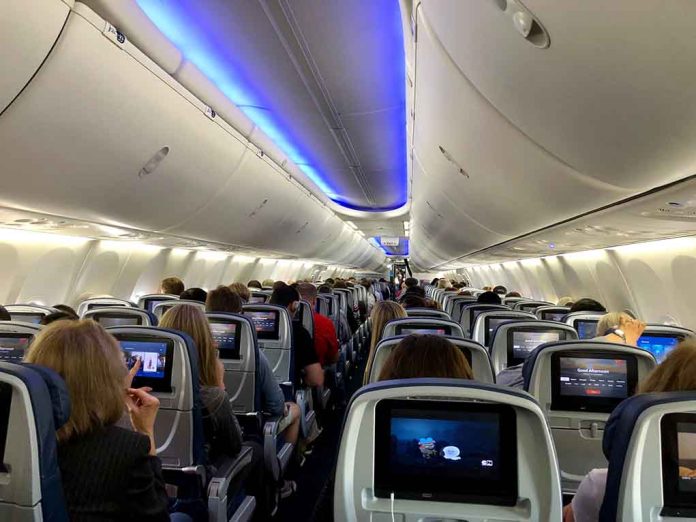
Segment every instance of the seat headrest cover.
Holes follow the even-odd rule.
[[[620,486],[626,457],[634,428],[641,414],[649,408],[666,403],[696,400],[696,392],[666,392],[664,393],[649,393],[637,395],[626,399],[615,408],[608,420],[604,432],[602,445],[604,454],[609,463],[608,467],[607,480],[604,499],[600,511],[599,522],[614,522],[617,518]]]
[[[24,366],[33,370],[39,374],[45,382],[48,389],[52,408],[54,425],[56,430],[62,427],[68,420],[70,416],[71,410],[70,398],[66,383],[58,373],[51,369],[43,366],[27,363],[23,363]]]

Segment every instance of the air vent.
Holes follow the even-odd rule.
[[[518,0],[494,0],[496,6],[509,17],[515,30],[529,43],[539,48],[547,48],[550,44],[550,39],[547,32],[535,16]]]

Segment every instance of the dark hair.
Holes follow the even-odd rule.
[[[208,293],[206,304],[206,312],[218,312],[241,313],[242,309],[242,299],[236,292],[232,291],[229,287],[221,285]]]
[[[426,297],[425,291],[422,287],[418,286],[414,287],[407,287],[403,295],[403,296],[410,295],[415,295],[424,298]]]
[[[318,289],[318,293],[322,293],[329,294],[333,293],[332,289],[330,286],[326,285],[321,285]]]
[[[57,321],[64,320],[76,321],[80,319],[76,314],[72,314],[68,312],[62,311],[58,311],[46,315],[41,318],[40,324],[45,326]]]
[[[506,297],[521,297],[521,295],[519,292],[515,291],[510,291],[512,292],[507,293]]]
[[[405,309],[412,308],[423,308],[427,306],[424,298],[419,296],[414,293],[407,293],[400,299],[400,303]]]
[[[185,290],[185,286],[183,282],[180,278],[176,277],[167,277],[161,281],[161,289],[164,293],[174,295],[180,295]]]
[[[497,286],[495,286],[492,291],[495,293],[502,295],[504,295],[507,293],[507,289],[505,286],[499,285]]]
[[[207,296],[207,292],[201,288],[193,287],[195,288],[190,288],[186,290],[180,294],[180,299],[187,300],[198,301],[206,304]]]
[[[473,374],[470,366],[460,349],[444,337],[433,335],[409,335],[400,341],[387,358],[380,372],[378,380],[406,379],[423,377],[473,379]]]
[[[76,311],[71,307],[67,305],[63,304],[58,304],[53,306],[54,309],[67,313],[73,316],[74,319],[79,319],[79,317]]]
[[[300,295],[296,288],[286,285],[285,285],[274,290],[270,298],[269,303],[282,306],[287,307],[293,302],[300,301]]]
[[[347,288],[347,284],[343,281],[341,280],[335,281],[334,288],[341,289],[345,289]]]
[[[262,286],[260,281],[256,280],[250,280],[247,284],[246,286],[249,288],[253,288],[262,289]]]
[[[285,285],[286,285],[286,283],[282,281],[275,281],[272,286],[272,289],[275,290]]]
[[[11,316],[7,309],[4,306],[0,305],[0,321],[9,321],[11,320]]]
[[[602,304],[595,300],[590,298],[581,298],[574,303],[571,307],[569,311],[570,313],[575,312],[606,312],[606,308]]]
[[[431,281],[431,284],[432,286],[436,286],[438,284],[439,280],[439,278],[435,278]]]
[[[496,293],[491,291],[486,291],[488,292],[484,292],[478,296],[477,301],[478,303],[487,304],[501,304],[501,300],[500,295]]]

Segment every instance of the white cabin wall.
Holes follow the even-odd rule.
[[[486,265],[471,266],[464,270],[475,287],[501,284],[506,286],[509,291],[518,290],[525,296],[556,302],[560,297],[569,296],[574,298],[589,297],[596,299],[605,305],[609,311],[618,311],[629,307],[644,320],[657,323],[672,322],[696,330],[696,238],[681,238],[557,256]]]

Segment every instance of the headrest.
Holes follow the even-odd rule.
[[[38,373],[46,384],[49,394],[53,416],[54,425],[56,430],[62,427],[68,421],[71,411],[70,396],[65,382],[59,374],[53,370],[43,366],[23,362],[22,366],[33,370]]]
[[[603,452],[609,463],[608,468],[607,481],[604,499],[600,511],[599,522],[612,522],[616,520],[617,516],[622,475],[626,458],[634,428],[641,415],[649,408],[666,403],[690,401],[696,400],[696,392],[666,392],[664,393],[649,393],[636,395],[625,400],[614,409],[607,422],[603,437]]]

